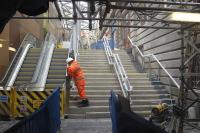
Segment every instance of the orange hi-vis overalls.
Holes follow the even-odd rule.
[[[79,64],[75,61],[74,61],[70,64],[71,65],[67,67],[67,72],[69,77],[72,78],[73,78],[73,79],[78,90],[78,93],[81,99],[86,99],[87,97],[86,98],[85,86],[85,82],[83,70],[81,69]]]

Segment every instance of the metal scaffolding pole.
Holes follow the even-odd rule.
[[[108,21],[112,21],[110,20],[119,21],[137,21],[152,22],[159,22],[166,23],[164,22],[168,23],[172,23],[177,24],[177,22],[174,22],[170,21],[172,22],[164,20],[148,19],[150,20],[142,19],[133,19],[117,18],[106,18],[103,20]],[[34,17],[30,16],[30,17],[19,16],[15,16],[11,18],[14,19],[59,19],[68,20],[72,20],[75,18],[71,17]],[[78,17],[77,16],[77,20],[101,20],[101,18],[94,18],[90,17],[92,18],[84,17],[86,18]]]

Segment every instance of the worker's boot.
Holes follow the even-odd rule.
[[[78,107],[85,107],[89,106],[89,102],[88,99],[84,99],[79,103]]]

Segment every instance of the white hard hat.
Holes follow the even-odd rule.
[[[66,63],[68,63],[74,60],[74,59],[70,57],[66,59]]]

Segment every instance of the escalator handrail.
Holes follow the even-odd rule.
[[[37,88],[34,88],[34,85],[33,88],[35,90],[37,89],[37,91],[43,91],[45,87],[46,82],[49,70],[51,61],[53,55],[54,47],[55,49],[56,40],[54,36],[52,34],[48,33],[45,39],[44,45],[47,45],[46,49],[47,50],[45,51],[49,53],[45,53],[45,54],[42,60],[42,64],[39,70],[39,74],[37,78],[37,81],[35,85]]]
[[[32,81],[31,79],[30,85],[33,84],[35,84],[37,81],[37,79],[39,75],[41,66],[43,62],[42,62],[46,52],[47,52],[47,48],[45,47],[47,47],[47,43],[45,43],[47,40],[46,40],[48,35],[48,33],[45,38],[45,40],[41,53],[40,52],[40,56],[37,63],[35,70],[33,74]]]
[[[53,56],[53,52],[55,47],[56,41],[55,37],[51,34],[49,32],[48,38],[48,42],[45,43],[49,43],[47,45],[48,54],[46,53],[43,59],[43,62],[46,62],[42,64],[40,71],[40,73],[41,75],[39,76],[37,82],[39,85],[39,86],[43,87],[42,88],[41,92],[42,91],[44,90],[47,78],[50,66],[52,57]],[[41,73],[44,73],[42,74]]]
[[[12,87],[16,79],[20,69],[21,69],[21,67],[28,52],[31,47],[33,47],[33,44],[29,43],[25,44],[25,45],[22,50],[22,52],[21,52],[19,57],[15,66],[12,70],[11,74],[9,76],[8,80],[6,84],[6,89],[8,90],[12,89],[9,87]]]
[[[31,33],[27,33],[24,38],[21,44],[20,45],[20,46],[17,51],[10,64],[7,70],[6,69],[6,74],[5,72],[4,76],[0,82],[0,85],[4,84],[6,81],[5,80],[8,76],[9,71],[10,72],[15,60],[16,60],[17,56],[21,53],[22,50],[25,45],[25,44],[29,43],[33,43],[32,44],[34,47],[36,43],[36,37],[34,37]],[[31,42],[28,42],[29,41]]]

